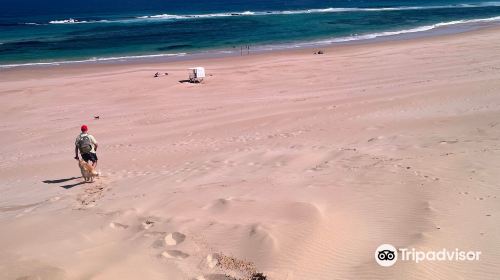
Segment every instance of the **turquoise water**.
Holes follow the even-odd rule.
[[[221,1],[134,1],[114,2],[109,0],[99,1],[88,1],[78,4],[56,0],[42,1],[20,1],[4,0],[0,14],[0,62],[1,66],[34,63],[47,63],[65,61],[110,60],[138,57],[174,57],[198,52],[220,50],[227,52],[238,52],[241,45],[250,45],[254,48],[276,48],[299,45],[303,43],[324,43],[350,41],[430,30],[445,26],[452,26],[470,23],[491,23],[500,22],[500,2],[484,1],[371,1],[350,0],[328,1],[309,0],[285,1],[270,0],[264,1],[225,0]]]

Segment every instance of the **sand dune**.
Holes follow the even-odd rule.
[[[243,57],[142,65],[101,65],[13,70],[0,72],[1,131],[0,146],[0,279],[245,279],[259,271],[274,279],[495,279],[499,273],[500,247],[500,190],[498,186],[500,123],[500,31],[493,29],[458,35],[412,40],[330,48],[325,55],[312,55],[311,49]],[[373,251],[382,243],[425,250],[456,249],[483,251],[479,262],[403,262],[387,269],[376,264]],[[91,184],[84,184],[73,156],[73,140],[84,122],[99,142],[100,178]],[[210,75],[203,84],[180,84],[191,65],[204,65]],[[170,75],[155,79],[151,75],[160,70]]]

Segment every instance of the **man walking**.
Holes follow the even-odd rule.
[[[77,137],[75,143],[75,159],[79,160],[78,151],[81,153],[82,159],[86,162],[91,161],[94,168],[96,167],[98,158],[97,159],[96,152],[98,147],[98,143],[92,135],[88,134],[88,127],[85,125],[81,125],[81,133]]]

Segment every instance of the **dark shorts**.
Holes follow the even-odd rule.
[[[98,159],[95,153],[86,153],[81,155],[83,160],[86,162],[90,161],[95,162],[97,162]]]

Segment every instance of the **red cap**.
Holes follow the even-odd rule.
[[[83,132],[88,131],[88,127],[86,125],[82,125],[81,127],[81,131]]]

